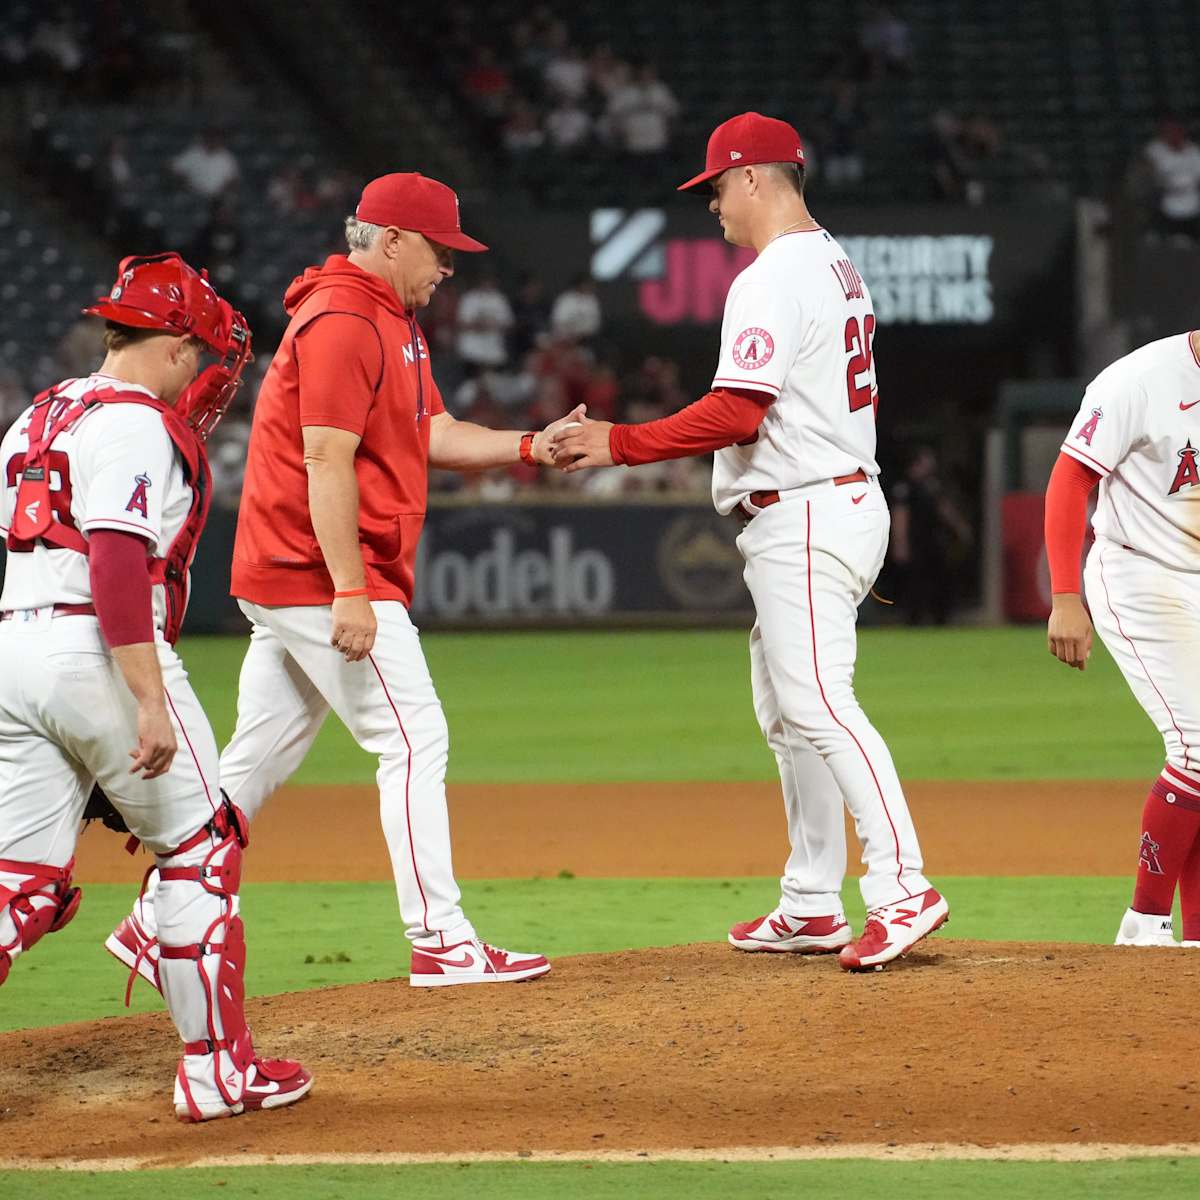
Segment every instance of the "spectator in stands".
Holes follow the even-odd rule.
[[[266,193],[268,201],[279,215],[290,216],[298,212],[312,209],[317,204],[317,197],[308,184],[303,169],[298,165],[287,165],[277,172],[268,182]]]
[[[892,523],[890,554],[898,570],[899,598],[909,624],[946,624],[958,603],[966,555],[974,539],[971,527],[939,477],[936,454],[928,445],[914,447],[904,477],[892,488],[891,501]]]
[[[1143,148],[1143,162],[1156,198],[1152,230],[1176,240],[1190,243],[1200,240],[1200,146],[1191,138],[1183,124],[1177,118],[1166,118],[1160,124],[1156,136]]]
[[[1003,136],[998,124],[983,114],[975,112],[962,119],[950,111],[943,109],[932,113],[929,155],[936,194],[942,199],[977,204],[983,203],[988,197],[989,186],[1003,148]]]
[[[661,80],[653,64],[643,63],[636,68],[632,80],[614,89],[610,95],[607,118],[610,135],[618,148],[631,155],[638,156],[661,153],[669,143],[671,123],[681,109],[669,87]]]
[[[908,76],[912,69],[912,40],[910,26],[884,5],[878,4],[871,7],[859,33],[859,43],[863,73],[867,79],[878,80],[890,75]]]
[[[545,333],[549,326],[550,307],[546,299],[544,280],[538,275],[527,273],[520,279],[513,306],[514,320],[511,336],[511,357],[516,360],[523,360],[526,354],[535,347],[538,338]]]
[[[237,221],[235,200],[227,195],[216,202],[211,209],[208,219],[198,232],[188,252],[188,261],[208,270],[215,280],[221,280],[227,284],[236,272],[236,264],[243,247],[243,237]]]
[[[861,182],[864,172],[864,162],[861,146],[861,136],[870,124],[870,116],[860,97],[858,84],[849,78],[834,81],[830,95],[817,123],[818,142],[820,147],[819,159],[823,180],[833,188]]]
[[[555,50],[548,59],[543,70],[543,81],[546,92],[554,101],[580,103],[586,96],[590,80],[590,67],[577,47],[566,40],[563,45]]]
[[[527,101],[519,100],[513,104],[502,132],[501,139],[506,151],[514,158],[522,158],[541,148],[545,143],[545,134],[541,127],[536,110]]]
[[[30,42],[31,56],[35,65],[50,73],[69,81],[78,75],[85,62],[83,47],[84,38],[74,14],[64,7],[56,14],[40,21],[36,27]]]
[[[585,274],[577,277],[554,301],[550,316],[551,334],[560,341],[588,344],[600,331],[603,319],[601,306],[594,281]]]
[[[568,154],[580,152],[586,148],[591,139],[593,128],[592,119],[579,100],[564,100],[546,116],[545,125],[550,145],[559,152]]]
[[[474,63],[463,78],[463,89],[467,97],[484,116],[494,120],[502,119],[510,102],[512,87],[510,77],[498,60],[496,49],[488,44],[477,47]]]
[[[171,162],[171,169],[194,193],[208,200],[214,200],[236,184],[240,176],[240,169],[236,158],[226,145],[222,133],[214,128],[209,128]]]
[[[474,285],[460,295],[457,311],[456,353],[468,370],[477,372],[483,368],[502,367],[508,360],[507,337],[514,324],[514,315],[510,303],[499,287],[495,275],[485,270]]]
[[[632,74],[630,64],[616,56],[609,44],[602,44],[593,51],[588,61],[591,87],[603,100],[606,107],[614,90],[628,82]]]
[[[31,402],[31,397],[19,373],[13,368],[0,364],[0,426],[7,429]],[[94,369],[96,364],[89,365],[89,371]],[[101,324],[92,320],[91,324]]]
[[[137,208],[139,200],[134,184],[134,173],[127,151],[128,143],[125,137],[119,135],[110,139],[97,163],[95,178],[97,190],[104,204],[103,228],[107,235],[121,242],[129,240],[138,224]]]
[[[105,355],[103,324],[90,317],[81,317],[70,326],[60,340],[56,350],[56,361],[61,378],[82,378],[96,371]]]

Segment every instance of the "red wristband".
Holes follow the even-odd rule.
[[[539,465],[533,454],[532,447],[536,435],[532,432],[527,432],[522,435],[519,445],[519,455],[521,460],[528,465],[533,466]]]
[[[335,599],[356,597],[360,596],[364,596],[368,594],[368,588],[364,586],[362,588],[339,591],[335,590],[334,597]]]

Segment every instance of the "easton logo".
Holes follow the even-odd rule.
[[[126,512],[138,512],[143,518],[147,518],[147,490],[151,484],[150,478],[144,474],[140,474],[135,477],[135,487],[125,508]]]
[[[1158,859],[1159,843],[1153,840],[1148,831],[1142,834],[1140,853],[1140,865],[1145,867],[1149,873],[1156,875],[1162,875],[1163,871]]]
[[[1192,487],[1200,485],[1200,470],[1197,465],[1197,449],[1191,447],[1190,438],[1185,447],[1178,452],[1180,463],[1176,470],[1168,495],[1174,495],[1185,487]]]
[[[1101,408],[1094,408],[1091,413],[1090,417],[1080,429],[1075,436],[1077,440],[1083,440],[1088,446],[1092,446],[1092,439],[1096,431],[1103,414]]]

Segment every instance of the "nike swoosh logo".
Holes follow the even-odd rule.
[[[254,1091],[269,1094],[273,1094],[281,1091],[281,1085],[277,1082],[263,1077],[262,1081],[253,1085]]]
[[[474,960],[470,954],[464,953],[463,958],[454,960],[435,955],[430,955],[434,960],[443,966],[456,967],[468,967],[474,964]]]
[[[1186,404],[1180,401],[1179,406],[1180,411],[1186,411],[1200,403],[1200,400]]]
[[[865,493],[858,496],[852,498],[852,503],[856,505],[861,502],[865,498],[866,494]]]

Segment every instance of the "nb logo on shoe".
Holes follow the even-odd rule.
[[[892,917],[889,923],[893,925],[905,928],[911,928],[911,924],[913,920],[918,914],[916,910],[898,909],[896,915]]]

